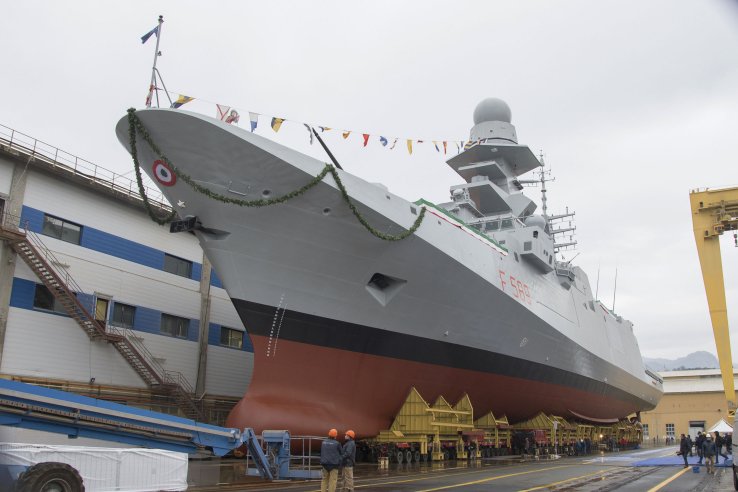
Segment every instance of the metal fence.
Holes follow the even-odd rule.
[[[126,176],[99,166],[91,162],[6,126],[0,124],[0,144],[23,155],[35,158],[45,163],[55,170],[69,173],[75,176],[80,177],[101,186],[126,195],[134,199],[142,201],[136,181]],[[144,185],[144,190],[150,202],[156,206],[168,210],[172,208],[158,189]]]

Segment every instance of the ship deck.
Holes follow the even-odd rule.
[[[425,464],[391,464],[388,469],[378,469],[377,464],[359,463],[355,468],[355,488],[365,490],[420,491],[453,490],[473,491],[504,490],[528,491],[542,490],[591,491],[724,491],[733,490],[731,468],[721,463],[714,476],[707,474],[703,465],[696,473],[691,464],[697,460],[696,455],[689,459],[690,467],[684,469],[682,459],[675,454],[677,447],[671,446],[577,457],[564,457],[554,460],[541,460],[505,457],[471,461],[454,461]],[[244,461],[240,460],[220,460],[190,463],[191,486],[188,490],[196,492],[208,492],[238,490],[259,490],[305,492],[319,492],[320,481],[282,481],[268,482],[245,475]]]

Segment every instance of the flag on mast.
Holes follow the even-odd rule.
[[[159,25],[157,25],[157,26],[142,36],[141,37],[142,44],[145,44],[152,35],[156,35],[158,38],[159,30]]]

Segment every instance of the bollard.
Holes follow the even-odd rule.
[[[389,458],[387,457],[379,457],[378,460],[378,468],[381,469],[388,469]]]

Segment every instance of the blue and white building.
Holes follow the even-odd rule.
[[[52,255],[47,258],[54,268],[68,275],[76,297],[102,324],[130,328],[160,368],[180,373],[197,398],[205,402],[205,419],[222,423],[233,404],[241,398],[249,385],[253,366],[253,353],[248,334],[194,236],[188,233],[171,234],[168,227],[155,224],[146,213],[134,181],[0,125],[0,209],[5,224],[14,224],[35,233]],[[37,275],[4,240],[0,257],[0,376],[143,406],[157,410],[176,412],[176,402],[152,389],[111,343],[92,339],[43,284]],[[160,198],[156,208],[162,214],[169,206]],[[156,190],[149,190],[148,196],[161,197]]]

